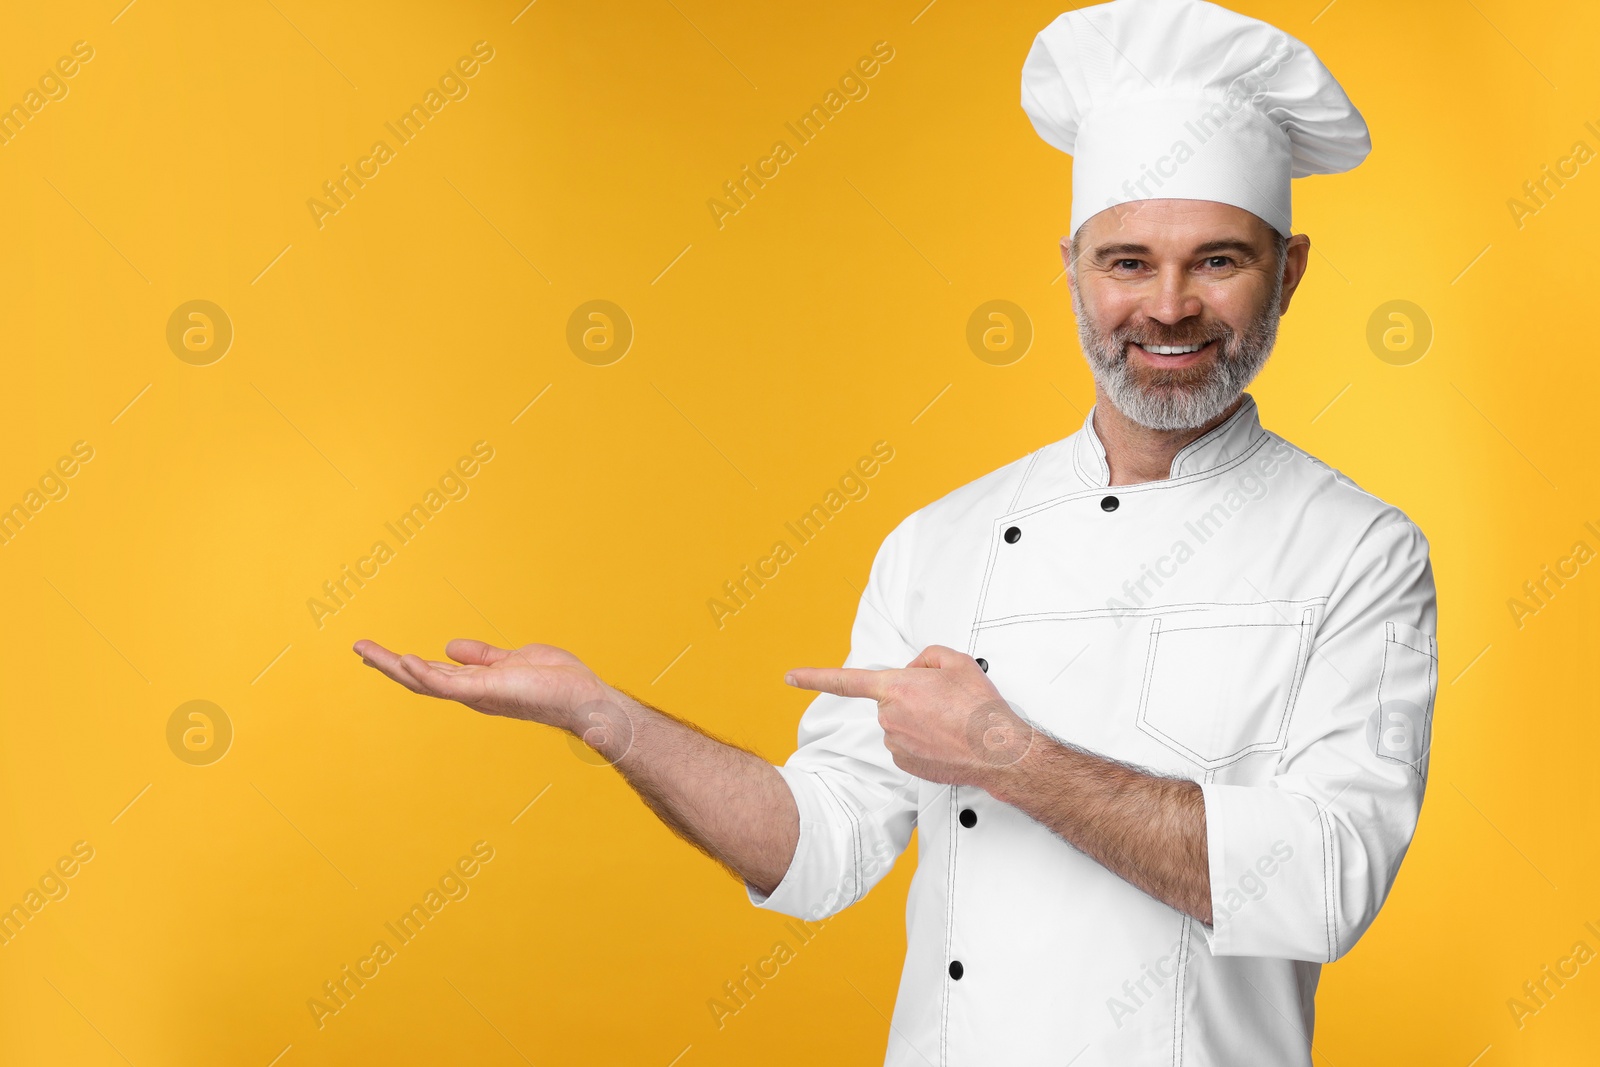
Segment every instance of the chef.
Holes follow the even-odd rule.
[[[1437,671],[1435,594],[1426,538],[1404,514],[1264,427],[1248,386],[1273,350],[1277,326],[1308,266],[1309,239],[1290,230],[1290,178],[1349,170],[1369,153],[1367,127],[1336,81],[1304,44],[1264,23],[1199,0],[1117,0],[1063,14],[1038,34],[1022,70],[1022,105],[1045,142],[1073,155],[1071,231],[1061,251],[1097,400],[1081,428],[923,506],[888,534],[872,564],[843,668],[794,668],[785,680],[819,693],[800,719],[797,750],[780,768],[600,681],[571,653],[543,644],[512,651],[456,640],[448,664],[358,643],[363,660],[415,691],[568,729],[616,767],[665,822],[740,877],[754,905],[813,921],[849,907],[881,880],[920,829],[907,912],[907,955],[886,1044],[889,1067],[1309,1064],[1319,966],[1344,956],[1375,920],[1411,841],[1424,795]]]

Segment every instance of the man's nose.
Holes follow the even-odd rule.
[[[1150,292],[1144,310],[1150,318],[1168,325],[1175,325],[1185,319],[1199,316],[1204,308],[1189,272],[1177,267],[1160,272],[1157,278],[1155,288]]]

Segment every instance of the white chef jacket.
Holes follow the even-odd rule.
[[[897,768],[886,748],[873,700],[819,694],[798,723],[799,748],[779,769],[796,798],[801,827],[793,862],[770,897],[746,886],[752,904],[813,921],[850,906],[882,878],[920,826],[919,858],[907,902],[907,953],[888,1040],[886,1067],[1308,1064],[1319,965],[1345,955],[1377,915],[1413,835],[1424,793],[1437,669],[1435,592],[1426,538],[1404,514],[1262,426],[1248,393],[1234,415],[1175,455],[1168,479],[1109,488],[1109,468],[1090,413],[1081,430],[969,483],[907,517],[881,544],[855,619],[846,667],[902,668],[931,643],[979,656],[1002,698],[1046,733],[1110,758],[1199,783],[1203,792],[1214,922],[1208,926],[1145,894],[1024,813],[977,788],[928,783]]]

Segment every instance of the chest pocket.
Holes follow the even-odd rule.
[[[1281,750],[1286,746],[1290,715],[1305,670],[1318,617],[1318,606],[1302,603],[1272,602],[1258,604],[1210,606],[1161,614],[1151,617],[1144,675],[1137,717],[1138,727],[1199,766],[1210,769],[1223,766],[1254,752]]]

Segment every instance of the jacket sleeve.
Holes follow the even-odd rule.
[[[796,851],[785,876],[768,897],[746,884],[753,905],[812,921],[835,914],[862,898],[890,869],[907,846],[916,820],[918,780],[899,768],[886,749],[875,700],[822,693],[815,698],[799,720],[797,750],[778,770],[790,787],[798,807],[800,827]],[[919,654],[906,637],[905,616],[911,569],[909,545],[912,516],[903,521],[880,545],[856,613],[846,667],[869,669],[903,668]]]
[[[1326,963],[1342,957],[1373,922],[1392,885],[1416,827],[1425,788],[1437,676],[1436,599],[1427,541],[1415,525],[1392,509],[1360,539],[1328,603],[1323,624],[1314,641],[1292,717],[1288,743],[1274,777],[1264,785],[1203,784],[1213,922],[1201,928],[1213,955],[1271,957]]]

